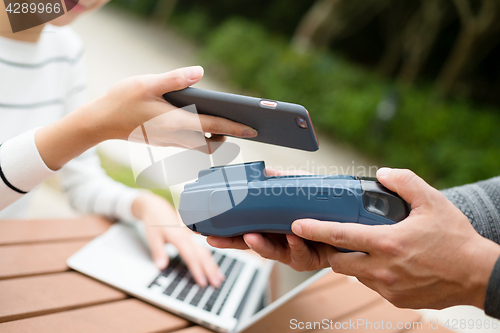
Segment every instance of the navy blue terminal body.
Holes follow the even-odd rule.
[[[190,229],[201,234],[228,237],[252,232],[263,233],[291,233],[291,225],[296,219],[311,218],[326,221],[348,222],[375,225],[394,224],[406,218],[410,212],[410,206],[395,193],[387,189],[374,179],[343,175],[331,176],[308,175],[268,177],[265,172],[265,165],[263,161],[249,163],[216,167],[200,171],[198,180],[185,186],[180,198],[179,211],[183,221]]]

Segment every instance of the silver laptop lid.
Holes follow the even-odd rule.
[[[314,272],[298,272],[282,264],[277,264],[269,288],[269,297],[261,309],[252,316],[239,322],[235,332],[258,332],[264,321],[275,320],[277,319],[272,317],[274,313],[298,295],[305,289],[312,284],[330,272],[332,270],[327,268]]]

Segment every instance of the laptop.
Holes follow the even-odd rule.
[[[71,268],[163,309],[218,332],[250,332],[256,322],[264,320],[308,286],[331,270],[326,269],[313,273],[308,272],[296,273],[297,277],[289,278],[291,273],[286,273],[286,283],[278,283],[276,290],[270,290],[269,281],[274,262],[263,259],[248,251],[211,248],[201,236],[193,234],[196,241],[211,249],[214,258],[227,278],[217,290],[211,286],[202,288],[195,283],[185,264],[181,260],[175,247],[169,243],[164,247],[170,258],[169,266],[161,272],[154,264],[150,256],[141,225],[130,225],[116,222],[106,233],[97,237],[68,259],[67,263]]]

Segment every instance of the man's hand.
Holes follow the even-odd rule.
[[[166,201],[162,198],[153,194],[145,194],[138,197],[134,202],[132,207],[134,215],[141,219],[145,225],[146,236],[150,249],[153,260],[159,269],[163,269],[169,264],[169,259],[164,250],[164,243],[173,243],[177,248],[181,257],[186,264],[198,285],[205,287],[209,283],[217,289],[224,279],[224,275],[220,272],[217,264],[213,259],[211,253],[205,248],[195,243],[192,239],[193,233],[182,225],[175,209]]]
[[[412,172],[408,170],[381,168],[377,174],[378,180],[389,189],[397,193],[413,207],[408,218],[394,225],[380,226],[371,226],[348,223],[325,222],[312,220],[300,220],[293,223],[292,229],[295,234],[306,239],[363,252],[343,253],[334,250],[328,253],[328,261],[335,272],[355,276],[364,284],[381,294],[385,298],[398,307],[440,309],[455,305],[474,305],[483,309],[486,289],[491,272],[500,252],[500,246],[480,236],[473,228],[466,217],[438,191],[430,186]]]
[[[285,235],[279,234],[264,234],[252,233],[241,236],[229,237],[223,237],[209,236],[206,241],[214,247],[223,248],[251,249],[264,258],[276,260],[285,264],[298,271],[310,271],[319,269],[329,267],[328,255],[336,250],[329,245],[322,243],[305,241],[301,238],[290,234]]]
[[[255,233],[240,236],[230,237],[223,237],[209,236],[207,240],[209,244],[215,247],[222,248],[251,249],[260,255],[265,258],[279,261],[299,271],[309,271],[329,267],[328,254],[335,250],[327,244],[314,242],[306,242],[301,238],[294,235],[270,234],[263,235]],[[300,170],[296,172],[287,172],[268,167],[266,171],[267,176],[277,176],[301,174],[309,174]]]
[[[335,272],[357,277],[359,281],[381,294],[385,298],[398,307],[439,309],[455,305],[474,305],[483,309],[486,287],[493,267],[500,254],[500,246],[482,237],[475,231],[466,217],[439,192],[409,170],[403,170],[383,168],[377,174],[378,180],[389,189],[397,193],[413,207],[408,218],[394,225],[377,226],[310,220],[298,220],[293,223],[292,231],[307,241],[292,235],[282,235],[267,237],[255,234],[248,234],[243,237],[226,238],[208,237],[209,244],[220,247],[251,248],[264,257],[281,261],[298,270],[310,270],[330,265]],[[359,251],[350,253],[343,253],[336,250],[333,246]]]

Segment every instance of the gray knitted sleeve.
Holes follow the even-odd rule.
[[[445,196],[466,215],[469,220],[476,231],[484,237],[489,239],[500,245],[500,177],[496,177],[488,180],[482,181],[476,183],[452,188],[442,191]]]
[[[500,245],[500,177],[496,177],[491,179],[467,185],[456,187],[442,191],[445,196],[466,215],[472,225],[478,233]],[[487,315],[500,319],[500,259],[499,257],[491,274],[486,293],[484,308]]]

